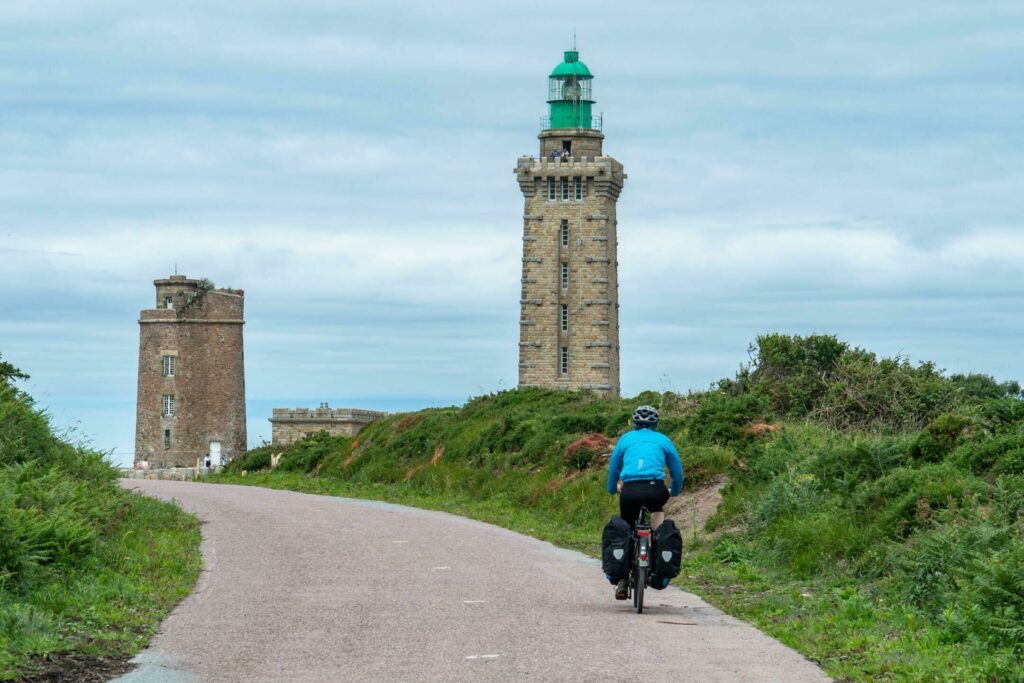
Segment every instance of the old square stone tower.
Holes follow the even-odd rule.
[[[562,389],[589,389],[615,397],[620,393],[616,203],[626,177],[620,162],[602,152],[601,118],[592,115],[592,75],[575,50],[567,52],[549,77],[548,100],[549,116],[542,121],[539,157],[523,156],[517,161],[516,176],[524,198],[524,216],[519,367],[519,387],[539,386]]]
[[[205,464],[207,457],[214,467],[246,452],[246,419],[243,348],[244,294],[241,290],[217,289],[207,280],[189,279],[182,275],[174,275],[164,279],[155,280],[156,306],[141,311],[135,460],[155,468],[188,467]]]

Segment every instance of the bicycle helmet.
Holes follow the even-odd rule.
[[[635,409],[633,416],[634,425],[638,428],[651,428],[656,427],[659,421],[660,417],[658,409],[649,405],[644,405]]]

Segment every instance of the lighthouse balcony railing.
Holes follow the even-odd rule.
[[[591,116],[589,126],[574,126],[570,128],[579,128],[587,130],[591,130],[602,131],[603,117],[602,115]],[[546,116],[540,118],[540,128],[542,131],[552,129],[550,116]]]

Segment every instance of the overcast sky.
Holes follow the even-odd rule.
[[[132,460],[139,310],[154,305],[153,279],[177,271],[246,290],[246,366],[251,444],[268,437],[270,407],[330,404],[396,410],[451,403],[516,384],[522,200],[513,172],[517,156],[536,152],[539,118],[545,114],[546,77],[577,33],[581,57],[595,75],[596,111],[604,113],[605,151],[623,162],[629,177],[619,205],[623,391],[703,388],[745,362],[747,345],[759,332],[830,333],[881,354],[933,360],[946,369],[1024,379],[1020,339],[1024,328],[1024,2],[622,2],[556,3],[267,1],[142,3],[137,0],[11,0],[0,4],[0,354],[32,375],[27,387],[61,424],[124,462]]]

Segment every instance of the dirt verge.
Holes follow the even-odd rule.
[[[722,499],[721,491],[728,482],[727,478],[723,476],[711,481],[708,485],[691,492],[684,492],[682,496],[672,498],[665,506],[666,517],[672,518],[682,533],[685,540],[704,532],[704,528],[707,522],[717,509]]]
[[[34,661],[26,667],[21,683],[103,683],[132,669],[128,657],[102,657],[65,652],[63,653],[51,653]]]

